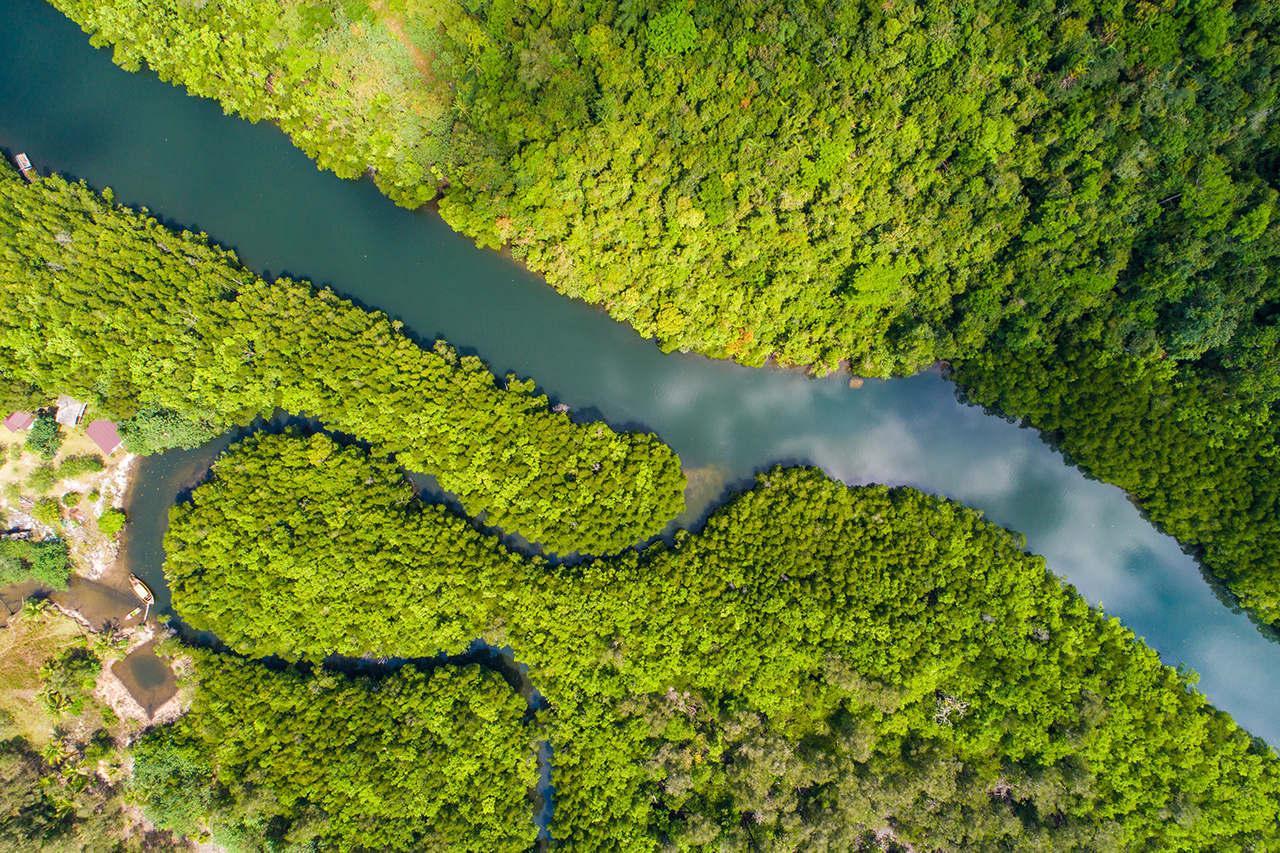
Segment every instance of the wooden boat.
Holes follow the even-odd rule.
[[[25,153],[18,153],[15,158],[17,164],[23,175],[29,182],[33,182],[38,178],[29,159]]]
[[[149,606],[154,603],[154,597],[148,586],[140,579],[137,576],[130,574],[130,581],[133,591],[137,597]]]

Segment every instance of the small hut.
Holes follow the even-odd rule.
[[[11,414],[3,420],[3,426],[11,432],[16,433],[30,429],[33,425],[35,421],[35,415],[31,413],[18,411]]]
[[[79,402],[65,394],[59,396],[56,401],[57,409],[55,419],[58,423],[70,428],[78,426],[86,411],[87,404]]]
[[[108,420],[101,419],[91,422],[86,428],[86,435],[108,456],[122,444],[123,440],[118,433],[116,424]]]

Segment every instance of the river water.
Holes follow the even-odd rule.
[[[813,463],[849,484],[873,482],[908,485],[961,500],[997,523],[1025,533],[1029,549],[1046,556],[1050,568],[1145,639],[1170,665],[1184,664],[1200,674],[1200,690],[1252,732],[1280,744],[1280,644],[1228,605],[1174,540],[1155,531],[1117,488],[1088,480],[1030,432],[956,402],[952,386],[935,373],[849,388],[844,377],[811,380],[791,371],[745,368],[688,354],[667,354],[589,305],[558,296],[537,278],[499,254],[479,250],[429,213],[404,211],[383,198],[369,181],[349,182],[321,172],[275,128],[224,116],[217,103],[196,99],[148,74],[129,74],[111,65],[108,51],[94,50],[78,27],[38,0],[0,0],[6,26],[0,29],[0,148],[9,156],[24,150],[43,174],[52,171],[115,190],[117,201],[148,208],[169,225],[207,232],[258,273],[306,278],[393,315],[426,340],[438,336],[483,358],[496,372],[532,376],[553,401],[567,403],[576,416],[653,430],[679,453],[691,481],[687,522],[695,522],[707,505],[763,467],[780,461]],[[223,444],[145,461],[131,505],[134,521],[126,547],[134,569],[151,582],[164,606],[160,542],[168,505],[205,470]]]

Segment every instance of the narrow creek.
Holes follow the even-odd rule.
[[[397,209],[367,181],[347,182],[320,171],[273,126],[248,124],[147,74],[129,74],[110,64],[109,52],[92,49],[80,29],[39,0],[0,0],[8,25],[0,34],[0,147],[7,156],[24,150],[43,174],[52,171],[115,190],[117,201],[147,208],[171,226],[207,231],[258,273],[307,278],[397,317],[423,339],[441,336],[484,359],[495,372],[532,376],[553,401],[567,403],[577,417],[654,430],[679,453],[691,480],[685,523],[694,523],[726,490],[747,483],[753,472],[777,462],[814,464],[847,483],[898,483],[956,498],[1027,536],[1029,549],[1046,556],[1050,568],[1141,636],[1171,665],[1184,664],[1200,674],[1199,690],[1255,734],[1280,743],[1280,643],[1229,604],[1173,539],[1154,530],[1118,489],[1086,478],[1030,432],[957,403],[951,386],[935,372],[851,389],[843,377],[813,380],[790,371],[746,368],[689,354],[667,354],[588,305],[558,296],[536,277],[496,253],[480,251],[431,214]],[[131,567],[151,583],[164,607],[161,541],[173,499],[199,479],[229,438],[197,451],[173,453],[143,461],[131,501],[133,524],[125,546]]]

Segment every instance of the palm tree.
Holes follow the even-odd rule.
[[[24,600],[23,604],[20,612],[24,621],[33,621],[46,622],[49,615],[51,606],[47,598],[29,598]]]

